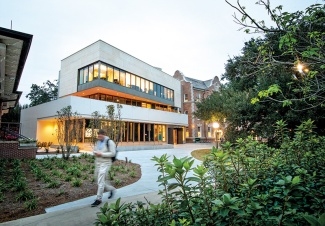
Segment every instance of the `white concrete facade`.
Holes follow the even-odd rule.
[[[36,139],[42,142],[50,142],[57,143],[56,134],[57,125],[55,119],[58,111],[67,106],[71,106],[73,112],[77,112],[85,120],[91,118],[91,114],[96,111],[103,115],[106,114],[106,109],[107,105],[116,105],[116,103],[88,98],[87,96],[82,97],[76,96],[78,91],[78,86],[79,70],[84,67],[99,61],[108,64],[165,87],[174,91],[173,101],[170,99],[169,107],[181,108],[181,82],[173,77],[154,67],[112,46],[100,40],[99,40],[62,60],[59,76],[58,99],[47,103],[21,110],[21,134],[28,137]],[[121,116],[122,120],[128,123],[139,124],[144,125],[148,124],[160,125],[165,128],[162,141],[169,144],[181,143],[185,143],[185,133],[184,128],[188,126],[188,116],[174,111],[161,110],[161,108],[154,109],[143,107],[140,105],[135,106],[133,105],[122,104]],[[166,99],[160,99],[157,95],[155,103],[162,104],[166,103]],[[136,92],[131,98],[137,99],[141,99]],[[109,91],[115,91],[118,87],[113,88]],[[87,87],[84,91],[92,89]],[[146,141],[144,138],[141,142]]]
[[[59,82],[59,98],[65,96],[70,95],[77,92],[78,69],[98,61],[101,61],[142,77],[174,90],[174,106],[180,108],[181,106],[181,82],[170,75],[138,59],[100,40],[92,44],[66,58],[61,61],[61,68]]]
[[[25,109],[22,109],[21,116],[21,133],[25,136],[44,141],[44,138],[49,141],[53,140],[55,137],[55,119],[57,112],[64,107],[71,105],[73,112],[78,112],[82,117],[89,118],[94,111],[98,111],[102,114],[105,114],[107,105],[117,105],[114,103],[73,96],[67,96],[51,102],[46,103],[33,107]],[[127,105],[122,105],[123,107],[121,111],[122,113],[121,117],[123,121],[135,122],[139,122],[161,124],[179,126],[187,126],[188,122],[187,115],[171,112],[162,111]],[[47,121],[46,125],[42,125],[42,121]]]

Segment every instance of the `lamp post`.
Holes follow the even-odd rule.
[[[216,137],[216,148],[218,149],[219,148],[219,144],[218,139],[219,139],[218,134],[218,128],[220,127],[219,123],[215,122],[213,124],[213,128],[217,130],[215,131]]]

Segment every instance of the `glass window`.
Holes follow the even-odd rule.
[[[126,80],[125,78],[126,82],[126,85],[125,86],[129,88],[131,88],[131,75],[128,73],[126,73]]]
[[[184,94],[184,101],[188,101],[188,94]]]
[[[126,83],[125,79],[126,81],[126,76],[125,71],[122,71],[121,69],[120,74],[120,85],[125,86],[125,81]]]
[[[94,65],[94,77],[93,75],[94,78],[92,79],[97,79],[98,77],[98,75],[99,71],[98,73],[99,67],[98,63],[97,63],[95,64]]]
[[[114,68],[114,81],[113,79],[114,83],[119,84],[119,70],[120,69]]]
[[[141,80],[141,89],[139,89],[143,92],[145,92],[145,81],[142,77]]]
[[[145,80],[145,92],[148,93],[149,93],[149,81],[147,80]]]
[[[153,82],[150,82],[149,85],[149,94],[153,95],[154,91],[154,86]]]
[[[129,141],[133,141],[133,123],[131,122],[129,122],[128,137],[129,135],[128,139]]]
[[[107,66],[107,81],[112,82],[113,82],[113,68],[109,66]]]
[[[167,89],[167,99],[170,100],[170,89]]]
[[[198,137],[201,137],[201,127],[197,127],[197,131]]]
[[[165,94],[164,89],[165,89],[162,85],[161,88],[161,98],[165,99],[163,98],[165,98]]]
[[[161,86],[157,84],[157,95],[155,96],[160,97],[161,97]]]
[[[174,101],[174,92],[175,91],[171,90],[171,100]]]
[[[79,83],[80,85],[83,84],[83,69],[80,69],[79,74]]]
[[[84,68],[83,73],[84,71],[84,83],[87,83],[88,81],[88,67]]]
[[[90,66],[89,67],[89,82],[93,81],[93,65],[92,65]]]
[[[168,99],[168,92],[166,87],[164,87],[164,99]]]
[[[105,65],[101,63],[100,68],[100,79],[106,80],[106,75],[107,69],[106,65]]]
[[[106,95],[106,101],[112,102],[113,101],[113,97],[112,96]]]
[[[154,95],[157,96],[157,85],[158,84],[154,83]]]
[[[100,100],[105,101],[106,99],[106,95],[105,94],[101,94],[100,96]]]
[[[140,88],[140,81],[141,81],[140,77],[136,76],[136,90],[138,90],[139,92]]]
[[[131,87],[132,89],[136,89],[136,76],[132,74],[131,75]]]

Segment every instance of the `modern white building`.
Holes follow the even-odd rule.
[[[188,125],[188,115],[180,114],[181,102],[181,82],[161,70],[146,63],[100,40],[62,60],[59,76],[59,91],[57,100],[22,110],[21,117],[21,133],[28,137],[35,138],[39,141],[44,142],[52,141],[56,145],[56,112],[64,107],[71,105],[73,111],[77,111],[84,118],[84,125],[82,143],[90,142],[86,132],[89,125],[91,114],[95,111],[105,114],[107,105],[120,103],[123,107],[121,116],[125,126],[125,131],[121,138],[122,146],[135,147],[160,144],[178,144],[185,143],[185,129]]]

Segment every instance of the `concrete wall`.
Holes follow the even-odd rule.
[[[72,96],[67,97],[64,97],[57,100],[26,109],[22,109],[21,116],[21,133],[25,136],[32,138],[35,138],[41,141],[51,141],[50,139],[42,140],[40,138],[44,139],[47,137],[52,136],[50,131],[53,131],[55,125],[50,123],[56,116],[56,112],[64,107],[71,105],[72,107],[72,111],[77,111],[82,117],[90,117],[91,113],[98,110],[102,114],[106,114],[106,106],[111,104],[116,106],[116,104],[114,103],[91,99]],[[127,105],[123,105],[122,114],[122,120],[127,121],[151,123],[181,126],[188,126],[188,115],[176,113],[157,110],[138,107]]]
[[[181,83],[170,75],[138,59],[106,43],[100,40],[62,60],[61,65],[59,89],[59,97],[65,96],[77,92],[78,70],[79,69],[87,65],[99,60],[122,69],[135,74],[139,76],[162,85],[174,90],[174,106],[181,108]]]

